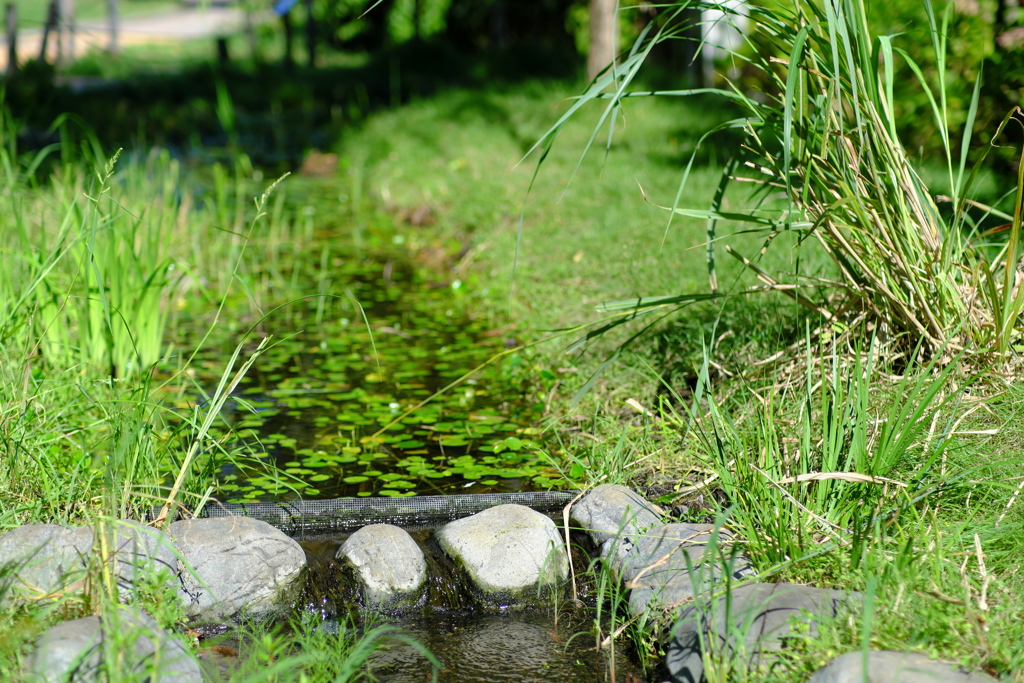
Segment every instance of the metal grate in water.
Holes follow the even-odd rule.
[[[477,513],[494,506],[505,504],[520,504],[545,513],[561,510],[579,494],[575,491],[542,491],[538,492],[520,492],[421,496],[396,498],[378,497],[243,503],[222,503],[212,500],[205,506],[200,517],[244,516],[264,521],[290,534],[353,531],[368,524],[385,523],[405,527],[440,526],[448,522]],[[154,517],[159,512],[158,508],[152,513]]]

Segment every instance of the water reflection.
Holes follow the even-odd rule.
[[[563,611],[556,626],[552,612],[518,612],[493,614],[475,613],[453,615],[435,614],[415,622],[402,624],[404,630],[424,646],[441,662],[442,669],[437,679],[442,683],[527,683],[556,681],[560,683],[589,682],[608,679],[609,655],[595,653],[593,636],[585,632],[589,624]],[[431,663],[410,645],[396,642],[374,659],[370,670],[380,681],[388,683],[422,682],[430,679]],[[643,681],[642,672],[631,663],[621,649],[615,655],[615,668],[618,679],[631,672]]]

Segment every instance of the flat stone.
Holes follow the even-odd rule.
[[[435,532],[441,548],[463,568],[470,578],[475,598],[487,605],[522,605],[537,600],[538,589],[566,580],[568,573],[568,560],[561,535],[550,518],[525,506],[506,503],[453,522]]]
[[[417,604],[426,596],[424,589],[427,577],[426,562],[422,551],[410,535],[399,527],[386,524],[373,524],[361,528],[351,535],[337,552],[336,559],[354,570],[360,586],[364,603],[368,608],[392,610]]]
[[[610,539],[617,537],[629,540],[648,529],[661,525],[661,509],[648,501],[630,488],[619,485],[603,484],[596,487],[571,508],[571,519],[577,527],[583,529],[598,547]]]
[[[807,683],[907,683],[995,683],[996,679],[982,672],[971,672],[955,664],[929,659],[925,654],[891,651],[870,651],[866,653],[867,677],[864,676],[865,653],[857,651],[845,654],[834,659],[825,666],[812,674]]]
[[[611,563],[612,572],[630,589],[629,607],[631,614],[636,615],[648,609],[659,608],[671,609],[686,602],[697,593],[710,589],[726,575],[737,581],[750,574],[749,560],[734,551],[731,532],[719,529],[716,536],[714,525],[675,523],[653,528],[630,539],[609,539],[602,548],[602,556]]]
[[[60,623],[38,637],[34,650],[27,659],[26,668],[32,680],[41,683],[93,683],[98,680],[106,680],[106,671],[113,668],[116,674],[132,680],[158,680],[162,683],[203,683],[199,665],[179,641],[160,628],[154,620],[142,611],[134,608],[122,607],[115,614],[102,617],[91,616]]]
[[[51,524],[29,524],[13,529],[0,537],[0,566],[17,566],[16,578],[13,588],[19,593],[38,597],[60,591],[84,578],[87,560],[93,544],[92,531],[87,527],[70,528]]]
[[[834,618],[854,594],[793,584],[748,584],[731,590],[728,601],[725,595],[697,598],[697,602],[683,610],[672,631],[671,639],[666,651],[665,666],[673,683],[696,683],[704,679],[703,654],[712,654],[728,659],[739,658],[745,660],[750,670],[769,664],[773,653],[782,647],[784,639],[791,633],[794,622],[805,623],[811,638],[817,634],[817,622]]]
[[[214,620],[230,618],[244,613],[254,617],[268,617],[292,606],[301,590],[306,564],[305,554],[297,542],[265,522],[244,517],[220,517],[185,520],[173,523],[168,529],[180,552],[179,565],[181,584],[179,594],[183,601],[186,615]]]

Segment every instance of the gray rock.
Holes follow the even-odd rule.
[[[72,528],[49,524],[30,524],[16,528],[0,537],[0,566],[11,566],[16,568],[16,576],[12,587],[16,592],[36,596],[44,595],[59,591],[84,578],[88,555],[93,548],[92,530],[86,527]]]
[[[15,587],[20,592],[36,595],[44,594],[73,587],[84,578],[94,543],[93,529],[86,527],[68,528],[56,525],[25,525],[9,532],[0,539],[0,565],[13,564],[21,567],[16,576]],[[133,521],[119,520],[115,524],[108,551],[116,556],[116,570],[119,588],[124,599],[130,598],[136,581],[144,576],[153,577],[157,571],[165,571],[167,581],[173,580],[177,573],[175,552],[172,540],[158,530]]]
[[[256,617],[267,617],[292,606],[301,590],[306,564],[305,554],[298,543],[267,523],[244,517],[221,517],[179,521],[170,525],[169,532],[175,540],[180,553],[181,586],[180,595],[185,606],[185,615],[211,619],[225,619],[244,613]]]
[[[152,618],[137,609],[122,607],[114,614],[103,617],[92,616],[61,623],[49,629],[37,639],[35,648],[26,662],[27,676],[32,683],[92,683],[98,680],[106,680],[105,671],[134,680],[150,680],[162,683],[202,683],[201,668],[180,642],[161,629]]]
[[[933,660],[922,654],[890,651],[870,651],[866,653],[867,677],[864,676],[865,652],[850,652],[834,659],[828,664],[811,675],[808,683],[904,683],[995,683],[996,679],[982,672],[970,672],[954,664]]]
[[[714,534],[714,525],[676,523],[653,528],[630,539],[608,539],[602,548],[602,557],[610,562],[613,573],[630,589],[629,610],[634,615],[654,607],[668,608],[688,601],[696,593],[710,588],[725,575],[737,580],[751,574],[748,560],[734,551],[731,534],[723,529]]]
[[[441,548],[465,570],[471,580],[475,598],[487,605],[523,605],[535,600],[539,589],[563,581],[568,575],[568,560],[561,536],[551,519],[525,506],[507,504],[494,507],[466,518],[452,522],[437,531],[436,536]]]
[[[386,524],[374,524],[363,527],[350,536],[337,552],[336,559],[355,570],[360,586],[365,605],[370,608],[391,610],[417,604],[426,594],[424,590],[427,576],[425,559],[422,551],[409,534],[401,528]]]
[[[698,683],[704,680],[703,654],[707,653],[726,659],[739,659],[752,669],[767,665],[772,660],[772,653],[780,649],[784,639],[791,633],[794,622],[806,624],[811,637],[817,634],[817,622],[834,618],[852,595],[847,593],[792,584],[749,584],[731,590],[728,600],[725,595],[703,598],[683,611],[675,626],[666,652],[665,665],[673,683]]]
[[[157,580],[172,585],[177,582],[179,571],[178,552],[171,537],[162,530],[130,520],[120,520],[115,524],[113,550],[116,554],[116,569],[122,600],[129,600],[134,592],[136,581],[145,578]]]
[[[571,508],[571,519],[580,528],[586,531],[596,545],[600,546],[610,539],[616,537],[631,539],[641,532],[661,524],[661,509],[627,487],[619,485],[602,484],[596,487]]]

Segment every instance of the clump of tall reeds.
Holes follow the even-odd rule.
[[[626,317],[718,296],[714,249],[721,220],[739,221],[766,234],[766,247],[781,233],[794,232],[802,240],[817,240],[836,266],[836,275],[826,278],[786,277],[768,273],[754,261],[726,246],[725,250],[748,266],[768,289],[777,290],[820,315],[831,329],[890,340],[898,351],[921,349],[929,356],[941,350],[1004,358],[1020,342],[1024,292],[1019,282],[1022,170],[1015,182],[1017,198],[1011,215],[972,200],[972,186],[983,166],[987,148],[971,168],[968,163],[980,83],[976,81],[964,129],[957,141],[951,128],[945,78],[946,32],[954,9],[951,2],[939,17],[925,1],[936,65],[934,83],[899,45],[899,37],[871,35],[864,0],[790,1],[748,8],[753,27],[744,47],[729,56],[760,84],[761,92],[748,92],[729,82],[726,87],[640,93],[629,88],[654,46],[667,40],[687,38],[694,9],[716,9],[728,16],[733,10],[714,2],[683,2],[663,11],[661,25],[652,25],[620,63],[597,78],[537,145],[549,147],[564,122],[589,101],[606,102],[600,124],[613,125],[624,98],[642,96],[681,96],[717,94],[738,105],[743,115],[718,127],[742,130],[743,140],[727,167],[711,207],[687,207],[681,203],[692,160],[684,173],[674,202],[665,208],[673,214],[706,219],[711,293],[677,295],[605,304],[604,311],[620,311]],[[948,196],[936,197],[896,135],[901,103],[894,100],[894,80],[907,72],[914,74],[927,96],[938,131]],[[764,189],[753,209],[727,208],[726,187],[737,181],[754,182]],[[1006,224],[982,233],[981,222],[1003,218]],[[1015,112],[1009,112],[992,137],[997,141]]]
[[[929,3],[925,3],[937,67],[936,83],[928,83],[921,70],[890,36],[871,36],[863,0],[834,0],[820,4],[802,3],[755,13],[763,46],[752,63],[764,72],[769,88],[764,104],[743,96],[739,100],[750,114],[742,163],[762,176],[760,182],[783,189],[793,211],[771,229],[796,229],[820,242],[837,267],[836,294],[817,308],[829,321],[885,331],[890,337],[902,337],[904,349],[922,343],[932,351],[963,348],[972,352],[1005,354],[1019,335],[1024,296],[1016,274],[1021,251],[1019,202],[1009,225],[1009,239],[1001,245],[979,245],[973,233],[979,217],[969,194],[984,157],[970,170],[967,163],[980,82],[976,83],[958,152],[949,127],[945,77],[946,33],[953,6],[949,4],[939,23]],[[892,96],[899,58],[917,77],[928,98],[940,137],[952,211],[944,213],[896,135],[899,104]]]

